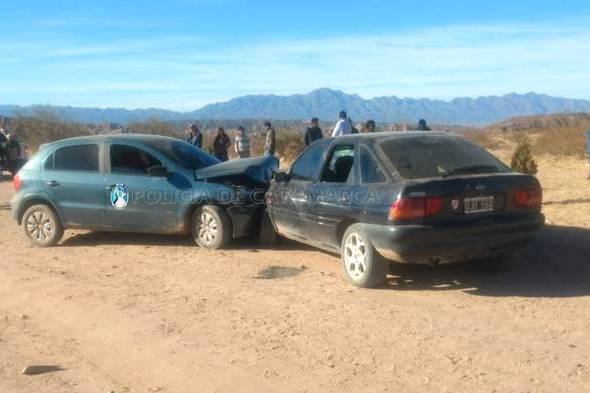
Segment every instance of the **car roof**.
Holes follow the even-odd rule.
[[[81,143],[99,143],[107,141],[132,142],[143,142],[168,141],[178,141],[179,139],[160,135],[146,134],[101,134],[99,135],[95,135],[76,137],[68,138],[55,141],[48,143],[42,145],[43,149],[54,147],[52,146],[71,145]]]
[[[379,141],[387,139],[407,138],[428,136],[445,137],[457,137],[456,134],[445,131],[382,131],[384,132],[364,133],[350,134],[334,137],[327,138],[325,139],[340,140],[358,140],[356,139],[365,140],[375,140]]]

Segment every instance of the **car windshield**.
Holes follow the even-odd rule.
[[[484,149],[473,144],[459,137],[431,136],[424,135],[419,137],[399,137],[387,139],[380,144],[381,149],[393,166],[403,178],[410,179],[437,177],[446,177],[456,175],[488,173],[502,173],[509,172],[508,168]]]
[[[190,144],[181,141],[173,140],[154,140],[146,142],[146,144],[157,150],[164,155],[182,167],[193,170],[200,169],[220,163],[218,159],[202,150]]]

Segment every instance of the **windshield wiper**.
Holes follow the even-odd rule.
[[[464,174],[490,173],[500,172],[497,167],[493,165],[469,165],[471,166],[466,166],[455,168],[453,170],[443,173],[441,177],[447,177],[455,175]]]

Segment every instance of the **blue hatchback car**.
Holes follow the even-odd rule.
[[[271,156],[236,160],[223,163],[202,150],[177,139],[152,135],[127,135],[94,136],[66,139],[43,145],[40,150],[19,172],[14,178],[15,195],[11,203],[13,216],[34,245],[43,247],[55,245],[62,237],[64,228],[73,228],[128,232],[160,233],[164,234],[191,233],[199,246],[214,249],[223,247],[232,239],[248,235],[256,231],[263,207],[264,195],[272,175],[277,170],[277,160]]]

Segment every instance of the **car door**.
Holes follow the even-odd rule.
[[[59,147],[46,157],[42,170],[42,178],[46,192],[59,211],[64,225],[68,227],[101,228],[105,225],[106,200],[104,196],[105,182],[101,155],[102,143],[81,143]]]
[[[272,213],[275,224],[280,233],[306,239],[310,239],[309,232],[311,227],[316,224],[314,215],[310,208],[310,190],[317,178],[319,170],[322,164],[325,147],[327,142],[320,141],[315,143],[300,155],[290,168],[288,176],[288,180],[277,183],[273,191]]]
[[[354,202],[358,197],[359,190],[356,173],[357,158],[355,142],[337,142],[331,147],[317,183],[312,187],[311,192],[313,202],[310,207],[316,218],[317,225],[311,228],[311,234],[315,241],[325,246],[339,248],[339,239],[337,234],[340,223],[357,216],[358,205]]]
[[[163,233],[174,232],[179,228],[177,217],[177,207],[178,189],[170,182],[171,176],[151,176],[148,172],[149,168],[166,166],[169,170],[174,170],[173,166],[149,148],[137,143],[116,141],[105,144],[107,171],[105,180],[108,205],[106,211],[106,223],[113,230]]]

